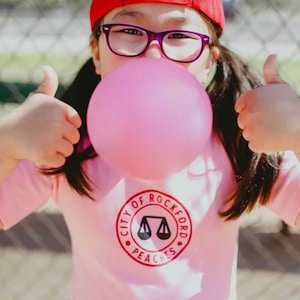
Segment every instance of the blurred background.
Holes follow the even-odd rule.
[[[2,115],[19,105],[31,91],[35,89],[42,80],[42,65],[52,65],[58,73],[60,81],[59,95],[71,81],[80,67],[90,55],[88,43],[90,34],[88,12],[89,1],[79,0],[0,0],[0,110]],[[47,205],[7,232],[0,232],[0,299],[13,300],[50,300],[55,299],[66,300],[70,299],[72,266],[69,236],[63,219],[57,207],[50,201]],[[300,245],[299,230],[288,227],[264,208],[258,207],[255,212],[242,218],[239,245],[238,278],[238,295],[240,300],[265,299],[279,300],[284,299],[300,299]],[[277,53],[280,72],[300,96],[300,0],[224,0],[226,15],[226,28],[222,41],[261,71],[263,63],[268,54]]]

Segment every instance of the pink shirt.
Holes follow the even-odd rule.
[[[7,181],[0,194],[0,218],[7,229],[35,210],[52,197],[62,209],[72,239],[74,269],[73,274],[73,300],[118,299],[193,299],[220,300],[235,299],[238,229],[239,221],[224,221],[218,214],[229,194],[235,186],[234,175],[227,156],[218,140],[214,139],[208,147],[206,153],[199,157],[186,169],[164,180],[154,181],[138,180],[124,177],[97,158],[86,162],[85,167],[96,188],[93,193],[94,201],[81,196],[71,189],[63,176],[49,177],[40,174],[31,162],[23,161]],[[300,182],[300,167],[296,157],[290,152],[286,152],[281,172],[274,189],[269,207],[288,223],[293,225],[300,210],[299,192]]]

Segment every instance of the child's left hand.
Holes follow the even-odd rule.
[[[239,126],[243,132],[243,136],[249,143],[249,147],[253,152],[269,154],[286,150],[292,150],[297,153],[300,153],[300,103],[299,99],[288,83],[283,80],[277,71],[276,62],[276,55],[270,55],[264,63],[263,72],[266,85],[254,89],[244,94],[237,102],[235,106],[236,113],[239,113],[237,121]]]

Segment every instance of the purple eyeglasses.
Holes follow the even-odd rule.
[[[176,62],[189,63],[198,59],[206,46],[211,44],[211,39],[209,36],[195,32],[183,30],[172,30],[160,32],[153,32],[138,26],[123,24],[105,24],[100,27],[99,33],[104,32],[109,49],[118,56],[136,57],[144,53],[152,41],[157,41],[161,48],[162,53],[169,59]]]

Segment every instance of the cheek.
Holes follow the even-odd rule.
[[[205,70],[204,65],[202,64],[192,64],[187,67],[187,70],[196,77],[198,81],[199,81],[202,85],[204,76]]]
[[[129,60],[130,58],[118,56],[113,53],[106,47],[100,47],[100,63],[101,77],[103,78],[112,71],[122,64]]]
[[[118,64],[117,64],[115,59],[113,58],[113,54],[108,51],[106,50],[108,49],[100,49],[100,63],[101,77],[103,78],[114,69],[116,68]]]
[[[208,63],[209,59],[209,51],[204,51],[201,57],[196,61],[192,63],[187,65],[186,67],[189,72],[193,74],[202,85],[205,85],[205,83],[207,79],[208,74],[210,70],[210,64]]]

